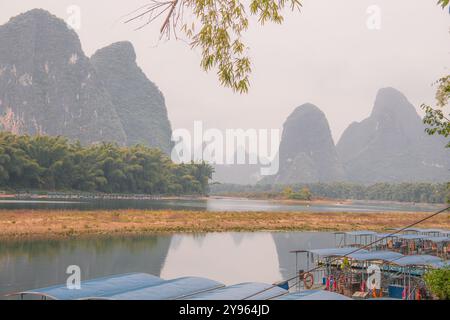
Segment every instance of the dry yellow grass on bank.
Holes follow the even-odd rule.
[[[123,210],[107,211],[59,211],[5,210],[0,212],[0,238],[7,239],[36,238],[60,238],[87,235],[134,235],[167,232],[192,232],[263,231],[325,231],[366,230],[383,231],[389,228],[402,227],[427,217],[430,213],[407,213],[403,212],[373,213],[317,213],[295,212],[286,213],[266,212],[216,212],[172,211]],[[450,213],[444,213],[420,225],[424,228],[439,228],[450,229]]]

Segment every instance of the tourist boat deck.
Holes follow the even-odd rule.
[[[390,233],[378,233],[371,231],[367,231],[335,232],[335,245],[338,247],[351,247],[355,248],[362,247],[369,249],[397,251],[405,255],[415,255],[424,254],[435,255],[447,260],[448,248],[450,241],[450,231],[439,229],[428,229],[410,228],[401,233],[396,234]]]
[[[326,290],[343,294],[347,296],[368,297],[368,293],[374,297],[387,296],[398,299],[417,299],[431,296],[424,285],[423,275],[429,270],[443,268],[449,265],[447,261],[447,250],[450,240],[449,231],[438,229],[424,229],[412,228],[396,234],[390,233],[382,234],[371,231],[365,231],[339,232],[335,233],[335,242],[345,246],[341,247],[291,251],[296,254],[296,269],[304,279],[297,282],[297,290],[308,289],[312,287],[312,283],[316,286],[321,285]],[[375,272],[379,272],[380,280],[376,287],[368,288],[369,284],[368,279]],[[303,261],[307,270],[314,270],[305,275],[303,271],[298,269],[298,255],[306,255]],[[306,284],[305,278],[309,278]]]

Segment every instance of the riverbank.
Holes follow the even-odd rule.
[[[402,227],[429,216],[429,213],[410,213],[398,212],[376,213],[361,213],[331,212],[327,213],[295,212],[284,213],[272,212],[220,212],[174,211],[169,210],[161,211],[134,210],[97,211],[19,210],[2,210],[0,214],[0,239],[24,239],[28,238],[53,239],[81,236],[112,235],[140,235],[156,233],[192,233],[215,232],[226,232],[289,231],[331,231],[370,230],[382,232],[390,228]],[[445,213],[421,224],[421,228],[435,228],[450,229],[450,213]]]
[[[79,201],[86,200],[161,200],[207,200],[209,197],[202,195],[181,195],[177,196],[165,195],[156,195],[134,194],[124,194],[88,193],[71,193],[67,192],[63,193],[55,193],[0,193],[0,200],[43,200],[41,201],[52,200],[56,201],[71,200]]]
[[[235,200],[266,201],[273,204],[310,206],[335,206],[350,205],[358,203],[373,204],[398,205],[421,206],[436,206],[445,205],[445,203],[410,202],[406,201],[380,200],[363,200],[314,197],[310,200],[289,199],[279,195],[275,197],[269,197],[262,194],[249,195],[235,194],[217,194],[208,196],[204,195],[155,195],[131,194],[81,193],[59,192],[46,192],[44,191],[24,193],[16,193],[0,191],[0,201],[13,201],[17,200],[28,201],[92,201],[122,200],[145,201],[153,200],[174,201],[196,201],[219,200]]]

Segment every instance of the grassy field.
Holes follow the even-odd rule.
[[[108,211],[77,211],[5,210],[0,212],[0,238],[7,239],[38,238],[49,239],[88,235],[134,235],[167,232],[172,233],[245,231],[249,232],[264,231],[328,231],[365,230],[384,231],[389,228],[402,227],[421,219],[430,214],[424,213],[389,212],[385,213],[306,213],[298,212],[282,213],[254,212],[222,212],[164,211],[124,210]],[[438,216],[420,225],[423,228],[437,228],[450,229],[450,214],[446,213]]]

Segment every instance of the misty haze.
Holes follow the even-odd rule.
[[[449,1],[328,0],[250,1],[131,1],[116,3],[97,1],[18,0],[4,5],[0,13],[0,300],[16,298],[142,300],[275,300],[334,300],[391,298],[401,300],[449,299],[448,286],[448,266],[450,179],[450,150]],[[380,270],[380,278],[374,280],[373,269]],[[189,308],[180,310],[179,315],[189,314]],[[26,264],[20,259],[23,254],[30,260]]]

